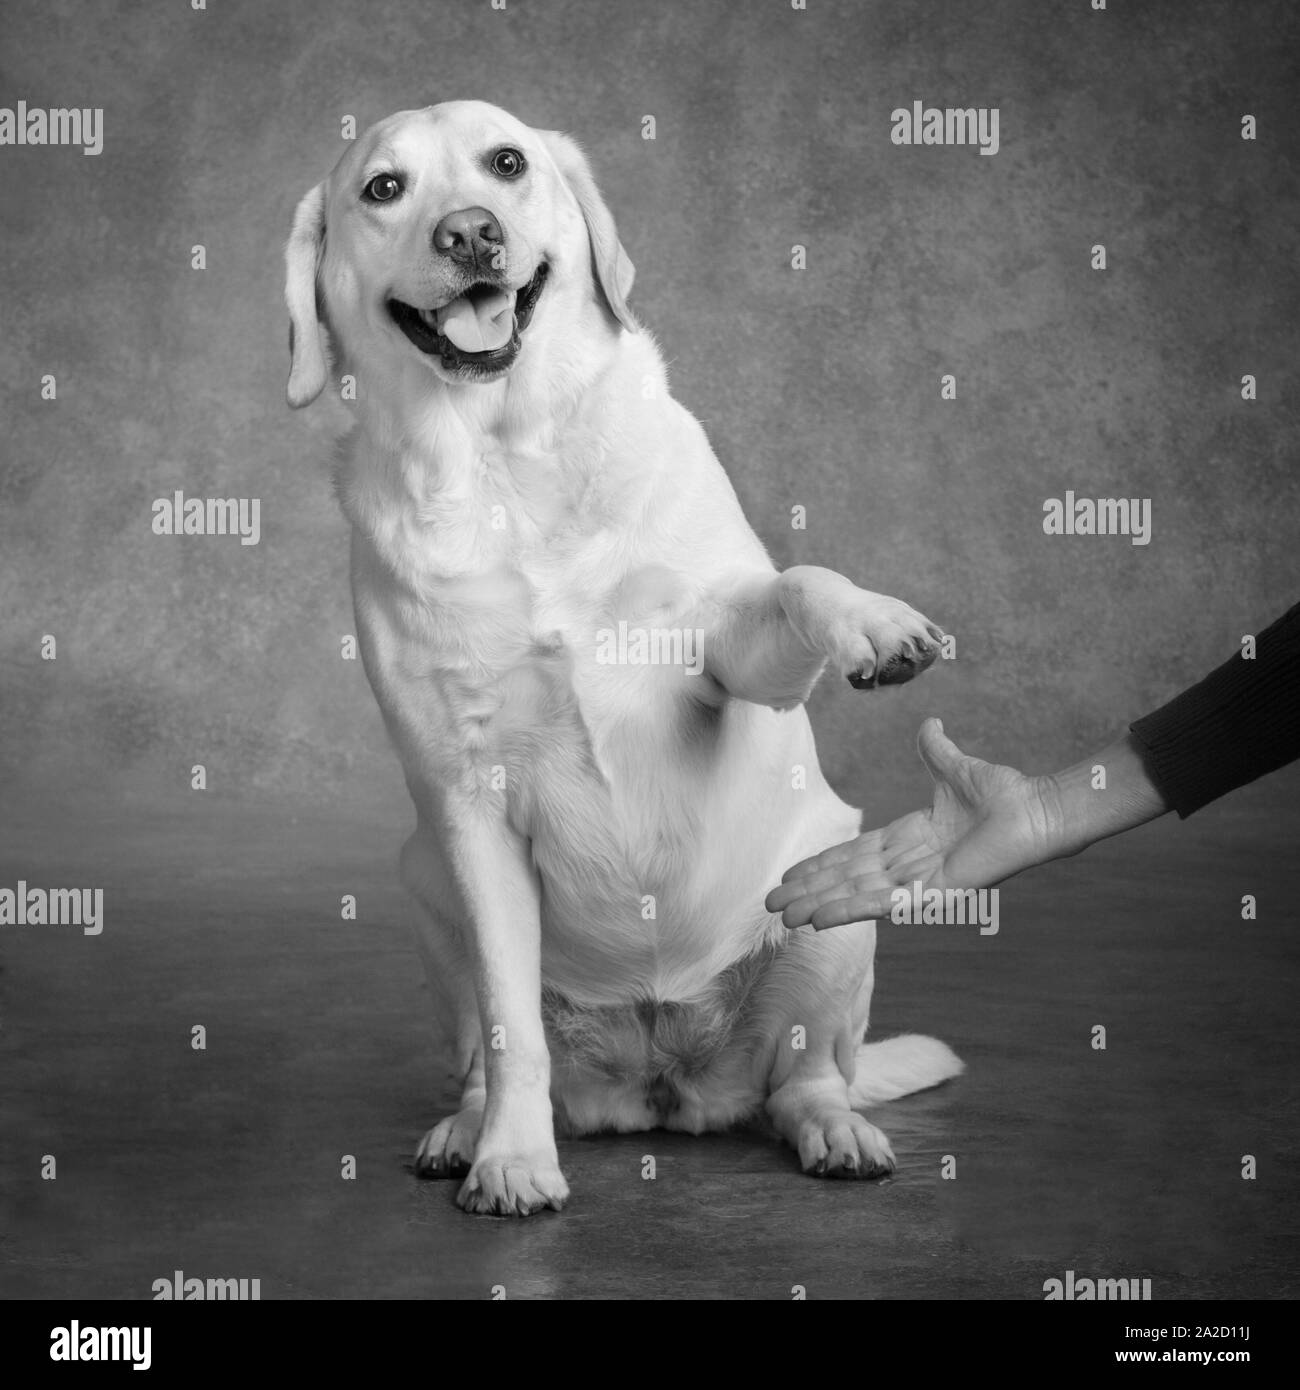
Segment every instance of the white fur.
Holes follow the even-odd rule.
[[[856,1074],[850,1089],[850,1097],[855,1106],[868,1107],[924,1090],[956,1077],[964,1071],[964,1064],[947,1045],[934,1038],[912,1034],[860,1045],[856,1050]]]
[[[786,865],[858,832],[858,816],[823,781],[802,702],[828,662],[839,674],[895,671],[901,658],[932,659],[935,628],[911,608],[815,566],[777,572],[747,522],[698,422],[669,396],[660,353],[625,307],[633,271],[581,153],[565,136],[530,130],[494,106],[463,101],[395,116],[366,132],[300,206],[286,256],[294,348],[289,401],[306,405],[335,371],[356,376],[356,422],[337,481],[352,531],[352,578],[362,657],[406,773],[418,824],[402,855],[402,877],[421,906],[421,948],[464,1085],[460,1111],[426,1134],[416,1156],[420,1171],[467,1174],[459,1199],[468,1210],[524,1213],[565,1201],[553,1130],[717,1129],[765,1111],[811,1171],[853,1175],[893,1166],[887,1140],[850,1107],[955,1075],[961,1064],[929,1053],[853,1083],[872,987],[875,924],[788,934],[762,903]],[[498,380],[467,383],[418,350],[388,316],[389,297],[432,309],[462,291],[429,235],[447,212],[487,207],[503,227],[508,287],[525,286],[543,260],[551,269],[517,362]],[[666,666],[601,664],[597,632],[628,624],[704,631],[704,675]],[[376,209],[359,190],[378,171],[401,171],[403,197]],[[502,144],[526,154],[528,174],[505,182],[486,163]]]

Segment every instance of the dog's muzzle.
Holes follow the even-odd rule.
[[[549,269],[544,262],[526,285],[516,293],[482,280],[441,308],[423,310],[396,299],[388,300],[389,313],[410,342],[425,355],[438,357],[445,370],[477,380],[492,379],[510,368],[521,349],[521,336],[528,327]]]

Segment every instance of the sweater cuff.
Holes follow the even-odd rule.
[[[1142,748],[1149,771],[1167,803],[1184,819],[1210,802],[1300,757],[1300,607],[1299,603],[1257,637],[1253,660],[1240,653],[1159,709],[1132,723],[1129,728]]]

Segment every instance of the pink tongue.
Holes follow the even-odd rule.
[[[437,328],[457,347],[466,352],[494,351],[509,342],[513,331],[513,313],[515,294],[498,291],[472,300],[463,295],[437,312]]]

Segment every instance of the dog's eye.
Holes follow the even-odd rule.
[[[365,186],[362,193],[363,198],[369,201],[380,203],[390,201],[399,195],[402,190],[402,183],[398,178],[390,174],[380,174],[371,179]]]
[[[504,178],[512,179],[521,174],[526,166],[523,154],[518,150],[511,148],[503,148],[495,153],[490,164],[492,172]]]

